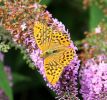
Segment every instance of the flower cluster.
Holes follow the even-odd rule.
[[[45,10],[45,6],[41,5],[40,5],[37,3],[34,4],[30,3],[24,3],[22,1],[18,2],[5,2],[3,11],[2,20],[2,24],[6,29],[7,30],[11,32],[11,34],[13,41],[17,44],[15,45],[23,46],[25,47],[28,54],[32,60],[34,65],[36,66],[38,70],[43,76],[45,81],[47,81],[46,78],[44,70],[43,58],[40,58],[41,50],[38,48],[34,38],[33,32],[34,22],[36,21],[40,21],[45,23],[54,30],[59,31],[63,33],[65,33],[69,35],[68,31],[65,30],[65,26],[60,22],[56,19],[52,18],[52,16],[49,12]],[[76,89],[77,83],[77,79],[79,64],[80,61],[79,61],[75,51],[74,58],[70,63],[64,70],[58,82],[55,86],[52,86],[48,81],[47,84],[58,96],[57,98],[60,100],[71,100],[71,99],[75,100],[79,99],[76,97],[77,93],[77,87]],[[73,48],[74,50],[78,50],[77,49],[74,45],[72,41],[71,43],[71,48]]]
[[[98,56],[95,60],[95,58],[87,60],[82,66],[81,70],[80,71],[80,82],[81,86],[80,93],[82,94],[83,100],[107,100],[107,56],[103,55]]]
[[[107,38],[106,40],[107,36],[107,26],[105,21],[101,22],[93,31],[94,32],[85,32],[86,38],[82,40],[82,53],[80,55],[81,60],[83,61],[87,59],[92,58],[97,55],[102,54],[107,54],[106,50],[107,52],[107,45],[106,47],[107,43]]]
[[[2,89],[0,89],[0,100],[8,100],[8,98]]]

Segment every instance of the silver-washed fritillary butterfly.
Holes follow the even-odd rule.
[[[65,33],[65,34],[59,31],[54,30],[46,24],[38,21],[36,21],[34,25],[34,36],[39,49],[42,51],[42,55],[41,53],[40,57],[44,58],[44,67],[47,80],[53,85],[55,85],[58,81],[60,76],[64,69],[70,62],[73,59],[74,55],[74,49],[70,47],[70,42],[71,44],[68,34]]]

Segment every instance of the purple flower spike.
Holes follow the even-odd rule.
[[[81,88],[80,93],[82,94],[83,100],[107,100],[107,56],[101,55],[99,56],[95,59],[90,59],[86,61],[84,65],[83,65],[81,70],[80,73],[80,80]]]
[[[34,35],[34,27],[35,21],[40,21],[38,22],[46,23],[48,27],[49,27],[58,32],[60,32],[63,34],[67,34],[69,37],[70,39],[70,33],[69,35],[68,30],[65,30],[65,25],[64,25],[56,19],[52,18],[52,16],[47,10],[46,12],[45,6],[41,5],[37,3],[33,4],[30,4],[29,1],[25,3],[22,2],[22,1],[15,3],[9,2],[7,1],[4,6],[5,6],[6,10],[4,8],[3,11],[3,15],[7,16],[5,18],[2,16],[4,21],[2,23],[5,28],[9,31],[10,31],[12,38],[15,43],[20,46],[24,46],[33,63],[36,67],[40,73],[44,78],[44,79],[47,83],[48,86],[57,94],[57,98],[60,100],[77,100],[78,98],[76,97],[77,93],[77,87],[76,89],[77,83],[77,78],[79,65],[80,61],[79,61],[77,56],[76,53],[77,48],[74,45],[72,39],[70,47],[74,50],[74,57],[71,61],[68,66],[66,66],[61,75],[58,81],[54,86],[49,83],[46,77],[46,74],[44,70],[44,59],[42,58],[40,58],[41,51],[37,46]],[[14,17],[15,21],[16,22],[11,23]],[[4,23],[7,22],[9,23]]]

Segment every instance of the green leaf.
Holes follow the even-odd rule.
[[[41,4],[49,5],[50,4],[52,0],[41,0],[40,3]]]
[[[94,4],[90,6],[90,28],[91,32],[96,26],[97,28],[97,25],[101,22],[104,17],[104,15],[102,11],[99,7]]]
[[[3,64],[0,62],[0,88],[3,89],[3,90],[5,93],[9,98],[9,100],[13,100],[12,91],[11,87],[9,86],[9,82],[7,78],[7,76],[4,70]]]
[[[31,81],[31,78],[17,73],[13,73],[13,78],[14,84],[18,83],[19,82],[27,81],[27,82]]]

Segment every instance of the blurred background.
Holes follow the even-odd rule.
[[[99,2],[101,1],[99,0],[93,0],[96,2],[100,4],[98,6],[94,3],[89,6],[91,0],[41,0],[41,4],[46,4],[47,6],[47,10],[52,14],[54,18],[56,18],[60,21],[65,25],[66,29],[68,29],[71,35],[71,38],[74,42],[75,43],[76,41],[84,39],[85,37],[83,33],[86,31],[90,31],[94,29],[98,24],[101,20],[103,20],[106,16],[102,9],[100,9],[101,4]],[[24,59],[23,61],[23,54],[20,53],[20,50],[16,50],[13,48],[11,49],[10,49],[8,53],[5,53],[4,62],[4,64],[10,66],[12,71],[13,79],[13,92],[14,100],[54,100],[55,95],[47,86],[46,88],[46,84],[44,81],[42,77],[36,70],[32,70],[28,65]]]

